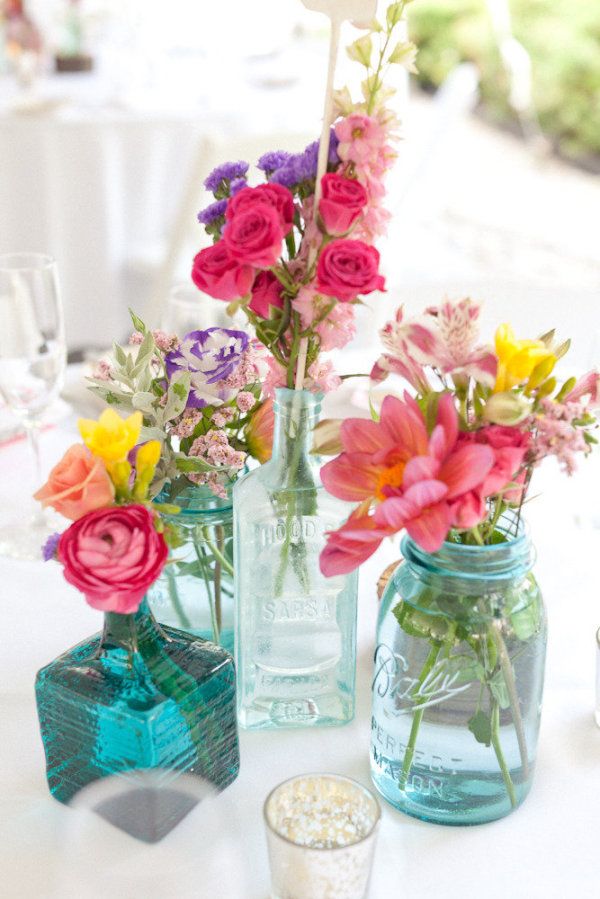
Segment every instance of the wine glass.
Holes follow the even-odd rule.
[[[15,253],[0,256],[0,393],[7,404],[24,425],[35,462],[35,487],[41,486],[41,471],[39,445],[40,424],[43,413],[56,397],[62,385],[66,361],[66,350],[61,300],[56,263],[50,256],[34,253]],[[52,530],[48,516],[38,508],[29,520],[22,510],[18,519],[0,529],[0,554],[25,559],[41,558],[41,546]]]
[[[165,332],[177,334],[182,337],[194,330],[201,330],[211,327],[234,328],[244,324],[239,317],[233,319],[229,317],[226,310],[227,304],[199,291],[194,285],[183,282],[174,286],[171,290],[161,313],[160,326]]]

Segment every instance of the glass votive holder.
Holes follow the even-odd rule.
[[[264,807],[272,887],[272,899],[363,899],[367,896],[381,809],[372,792],[349,778],[327,774],[309,774],[295,777],[280,784],[267,797]]]

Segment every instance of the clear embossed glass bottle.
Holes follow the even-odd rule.
[[[307,391],[295,391],[281,388],[276,391],[273,456],[270,461],[246,475],[234,487],[234,565],[235,569],[236,663],[238,682],[238,720],[244,728],[257,728],[343,724],[353,718],[355,677],[357,574],[326,579],[319,570],[319,555],[325,540],[325,532],[339,526],[349,513],[349,507],[325,492],[319,477],[320,462],[311,452],[312,432],[320,410],[319,399]]]
[[[113,810],[110,820],[142,839],[153,841],[164,836],[191,807],[185,802],[174,801],[179,775],[194,775],[222,790],[236,778],[240,766],[235,709],[235,674],[232,656],[221,647],[174,629],[158,626],[145,599],[135,614],[106,613],[104,631],[70,649],[37,673],[36,696],[41,733],[46,755],[48,788],[57,800],[68,804],[80,790],[103,778],[119,776],[123,783],[122,813]],[[157,785],[150,806],[154,813],[149,815],[148,789],[141,786],[140,775],[155,772]],[[137,820],[135,831],[126,823]]]
[[[180,512],[175,515],[164,515],[165,521],[176,524],[184,540],[184,544],[171,551],[171,560],[158,579],[149,589],[148,597],[154,616],[163,624],[183,629],[195,635],[222,645],[233,654],[233,531],[231,485],[227,489],[227,498],[216,497],[208,487],[189,484],[182,491],[169,484],[157,497],[156,502],[178,505]]]
[[[531,570],[533,555],[527,532],[507,515],[497,531],[498,543],[479,547],[446,542],[437,553],[428,554],[407,536],[402,543],[403,561],[389,580],[380,609],[374,671],[371,764],[373,781],[386,800],[401,810],[422,819],[447,824],[477,824],[504,817],[524,800],[532,783],[542,699],[546,637],[546,619],[542,597]]]

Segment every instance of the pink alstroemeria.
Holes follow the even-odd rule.
[[[589,397],[587,405],[594,408],[600,404],[600,373],[595,370],[591,370],[579,379],[573,388],[566,395],[563,400],[564,403],[570,403],[579,402],[586,397]]]
[[[350,572],[374,551],[384,537],[404,529],[425,550],[431,552],[438,550],[446,538],[449,529],[465,518],[471,519],[472,491],[480,489],[494,465],[495,457],[491,447],[476,444],[458,445],[458,417],[451,395],[445,393],[439,400],[435,427],[429,436],[422,412],[413,398],[406,394],[403,401],[389,395],[383,401],[380,422],[358,419],[345,420],[341,429],[341,439],[344,451],[321,469],[323,483],[328,491],[341,499],[361,502],[360,513],[353,516],[344,528],[329,534],[327,546],[321,555],[321,569],[326,576]],[[468,527],[472,526],[486,517],[484,513]],[[372,503],[376,506],[372,515],[368,513]]]
[[[497,369],[497,358],[490,347],[475,345],[478,337],[478,322],[481,306],[468,298],[457,301],[445,300],[440,307],[429,310],[427,314],[411,320],[396,329],[396,337],[401,349],[405,348],[416,363],[433,367],[443,374],[469,376],[485,386],[493,387],[496,381]]]
[[[431,389],[424,367],[412,357],[403,326],[403,306],[397,308],[395,320],[387,323],[380,331],[381,340],[388,352],[382,354],[374,365],[370,374],[371,379],[378,382],[385,380],[390,373],[394,373],[405,379],[418,393],[427,394]]]

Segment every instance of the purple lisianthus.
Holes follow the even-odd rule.
[[[209,225],[222,216],[224,217],[227,206],[227,199],[221,199],[211,204],[199,213],[197,217],[199,222],[205,225]]]
[[[223,182],[230,182],[235,179],[245,177],[249,167],[249,163],[242,161],[235,162],[226,162],[216,167],[209,175],[204,182],[205,188],[215,194],[223,187]]]
[[[178,349],[166,356],[166,369],[169,379],[178,371],[188,371],[191,376],[191,386],[186,405],[189,408],[202,408],[208,405],[219,405],[231,399],[237,390],[221,383],[234,372],[241,362],[249,343],[249,337],[244,331],[212,327],[208,329],[192,331],[184,337]]]
[[[56,554],[61,535],[60,533],[52,533],[47,539],[42,548],[43,561],[48,561],[56,558]]]
[[[276,150],[264,153],[259,159],[257,164],[257,168],[262,171],[268,176],[285,165],[286,162],[291,158],[291,154],[282,150]]]

